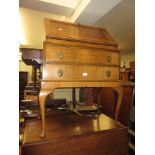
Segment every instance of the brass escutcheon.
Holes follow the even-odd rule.
[[[111,56],[107,56],[106,58],[107,62],[111,62],[112,58]]]
[[[59,59],[63,59],[63,55],[64,57],[63,52],[59,51],[61,52],[58,52],[58,55]]]
[[[61,69],[60,68],[57,72],[58,76],[61,77],[63,76],[63,70]]]
[[[106,71],[107,78],[108,77],[112,76],[111,75],[111,72],[110,71]]]

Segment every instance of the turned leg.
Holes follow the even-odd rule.
[[[40,137],[43,138],[46,136],[46,132],[45,119],[45,102],[47,95],[52,91],[42,90],[41,89],[39,96],[40,111],[41,119],[41,123],[42,129]]]
[[[115,120],[117,123],[119,111],[122,103],[123,94],[123,90],[121,86],[119,87],[113,87],[113,89],[117,92],[118,96],[117,101],[115,113]]]

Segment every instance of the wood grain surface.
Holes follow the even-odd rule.
[[[59,113],[54,113],[46,119],[47,135],[44,139],[40,139],[39,135],[40,131],[40,121],[36,119],[27,120],[25,128],[24,141],[22,148],[23,155],[51,155],[76,155],[80,154],[85,155],[125,155],[128,149],[128,141],[127,128],[122,125],[116,125],[115,121],[103,114],[98,115],[94,116],[80,116],[74,113],[61,112]]]
[[[66,62],[90,64],[110,65],[119,65],[119,53],[118,53],[111,51],[110,52],[105,49],[92,48],[76,46],[67,46],[59,44],[52,44],[47,42],[47,43],[44,44],[45,48],[45,61],[62,62]],[[59,56],[63,55],[62,56],[62,57]]]
[[[115,120],[117,120],[122,98],[122,93],[121,85],[119,79],[119,65],[120,57],[118,47],[118,45],[106,30],[106,29],[69,23],[47,19],[45,19],[45,29],[46,39],[43,46],[44,47],[43,54],[43,78],[41,82],[41,88],[39,96],[39,100],[41,117],[41,128],[42,126],[41,136],[42,138],[46,136],[46,126],[45,119],[46,121],[45,112],[45,101],[48,94],[53,92],[54,89],[59,88],[64,88],[87,87],[111,87],[116,90],[119,95],[116,107],[115,114]]]
[[[65,22],[58,21],[54,20],[46,19],[44,20],[45,26],[45,28],[46,36],[50,37],[54,37],[59,38],[78,41],[80,40],[81,41],[93,43],[103,44],[108,45],[117,45],[117,44],[114,40],[105,29],[101,28],[97,28],[89,26],[82,25],[69,23]]]

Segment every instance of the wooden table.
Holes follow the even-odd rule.
[[[127,154],[128,148],[128,133],[127,128],[120,124],[116,126],[116,122],[112,119],[103,114],[96,115],[92,116],[81,116],[76,114],[72,112],[53,112],[52,115],[47,117],[46,122],[46,131],[48,135],[44,139],[40,139],[39,135],[40,131],[40,120],[36,119],[30,119],[26,121],[24,137],[24,141],[22,147],[22,155],[80,155],[123,155]]]

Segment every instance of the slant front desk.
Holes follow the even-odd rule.
[[[121,85],[119,79],[119,61],[120,57],[117,43],[115,42],[105,29],[81,25],[79,25],[63,22],[53,20],[45,19],[45,24],[46,40],[44,41],[43,58],[43,78],[41,82],[41,88],[39,98],[40,104],[41,116],[42,128],[41,137],[45,137],[46,133],[45,112],[45,100],[48,94],[53,92],[54,89],[59,88],[68,88],[91,87],[111,87],[118,92],[118,97],[117,104],[115,114],[115,118],[117,121],[118,113],[120,108],[122,97],[122,90]]]

